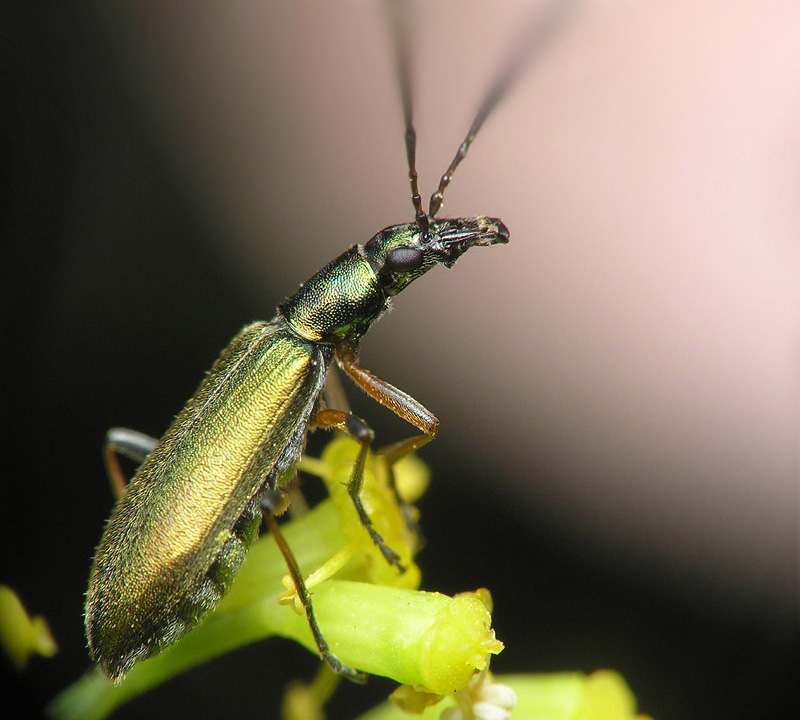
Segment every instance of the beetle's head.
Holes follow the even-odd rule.
[[[462,254],[472,247],[508,243],[509,231],[500,219],[479,216],[472,218],[429,220],[429,228],[424,232],[417,223],[391,226],[376,234],[364,247],[364,255],[374,267],[384,291],[390,296],[396,295],[410,283],[436,265],[442,264],[450,268]]]

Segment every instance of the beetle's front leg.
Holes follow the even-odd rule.
[[[402,509],[408,526],[412,529],[414,524],[409,515],[407,506],[397,492],[393,468],[394,463],[432,440],[438,431],[439,421],[429,410],[411,396],[375,375],[358,364],[355,353],[348,349],[338,349],[337,362],[352,380],[368,395],[422,432],[422,434],[401,440],[379,451],[386,461],[389,470],[392,489]],[[363,479],[363,466],[366,459],[366,453],[374,435],[364,422],[348,413],[343,413],[348,417],[339,417],[339,423],[350,423],[356,432],[362,432],[364,439],[360,439],[349,430],[333,422],[333,427],[339,427],[362,443],[362,451],[359,455],[350,483],[350,493],[361,518],[377,545],[389,562],[399,566],[396,560],[387,555],[387,549],[395,559],[397,555],[381,541],[375,539],[380,537],[373,529],[358,497]],[[366,430],[359,430],[357,423],[361,423]],[[366,431],[370,434],[367,440]]]
[[[355,353],[351,350],[337,351],[337,363],[364,392],[401,418],[421,431],[422,435],[413,437],[395,444],[398,448],[401,444],[407,455],[433,439],[438,432],[439,420],[426,408],[411,396],[375,375],[358,364]],[[398,455],[393,459],[398,460],[403,455]]]

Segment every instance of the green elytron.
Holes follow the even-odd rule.
[[[290,550],[283,542],[273,515],[284,501],[283,487],[290,481],[310,428],[340,429],[362,443],[349,483],[350,494],[363,524],[388,562],[402,570],[397,556],[374,529],[359,498],[366,456],[374,436],[368,425],[347,411],[323,408],[320,399],[332,360],[365,392],[423,433],[390,446],[384,454],[389,464],[435,437],[439,421],[416,400],[362,368],[357,361],[361,338],[388,307],[391,298],[436,265],[452,266],[468,248],[509,242],[509,231],[500,220],[486,217],[436,219],[445,190],[481,125],[507,86],[510,73],[502,76],[489,94],[431,200],[427,214],[422,209],[415,163],[416,137],[412,121],[406,63],[400,58],[401,82],[406,128],[406,150],[416,222],[388,227],[364,244],[353,247],[324,267],[279,307],[275,319],[246,326],[231,342],[167,432],[157,443],[129,431],[110,431],[107,452],[110,476],[119,485],[125,485],[114,456],[117,452],[142,461],[110,517],[95,555],[86,600],[85,622],[91,655],[110,679],[119,680],[135,664],[175,642],[210,612],[227,590],[258,531],[263,513],[285,556],[320,653],[333,669],[359,681],[363,676],[335,659],[317,625],[309,596]]]

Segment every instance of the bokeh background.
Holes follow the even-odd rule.
[[[581,4],[569,25],[522,77],[485,126],[446,197],[446,215],[498,215],[512,231],[509,246],[471,252],[451,271],[439,270],[405,292],[363,345],[362,364],[425,402],[443,422],[440,437],[423,452],[435,481],[422,507],[427,546],[421,558],[426,588],[454,592],[486,585],[494,593],[496,629],[508,648],[494,665],[498,672],[615,668],[627,677],[644,711],[660,718],[770,718],[791,695],[797,656],[800,199],[800,5],[792,0],[598,0]],[[327,261],[386,225],[411,219],[399,103],[387,34],[373,3],[366,0],[272,2],[140,0],[114,3],[5,3],[0,13],[2,116],[2,467],[0,580],[14,586],[32,612],[46,615],[62,650],[54,660],[37,660],[23,677],[1,668],[29,717],[88,666],[80,612],[90,560],[112,502],[100,460],[104,431],[119,424],[160,435],[232,334],[248,320],[271,317],[278,302]],[[430,194],[530,12],[522,0],[435,1],[416,9],[415,92],[422,187]],[[209,664],[126,707],[118,717],[274,717],[283,683],[316,668],[313,656],[276,639]],[[350,717],[378,700],[391,686],[376,680],[367,688],[344,687],[330,717]],[[353,406],[390,442],[408,430],[353,391]]]

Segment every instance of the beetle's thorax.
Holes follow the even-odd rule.
[[[297,334],[313,343],[356,344],[370,326],[386,310],[388,298],[379,284],[375,270],[365,257],[361,246],[354,246],[334,260],[300,286],[296,292],[279,306],[279,311]]]

